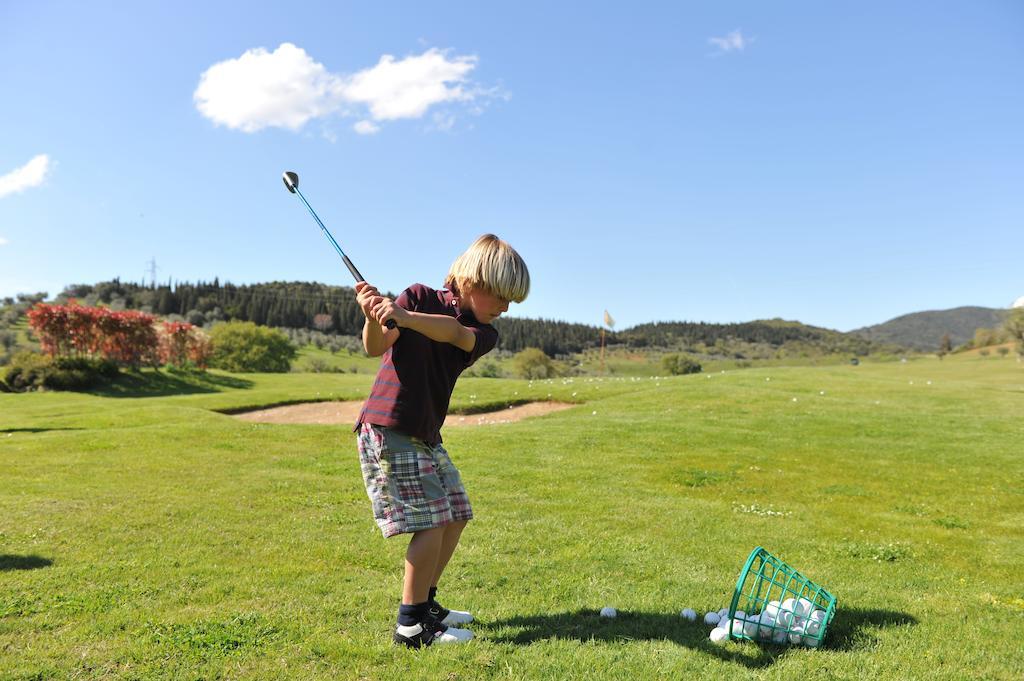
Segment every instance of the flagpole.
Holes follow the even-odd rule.
[[[605,327],[613,328],[615,322],[605,309],[603,319],[603,324],[601,327],[601,338],[600,361],[601,367],[599,372],[603,375],[605,372]]]

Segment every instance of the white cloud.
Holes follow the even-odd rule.
[[[193,98],[200,113],[216,123],[248,133],[255,132],[265,127],[282,127],[296,131],[312,118],[323,116],[337,110],[341,102],[341,81],[300,49],[291,43],[283,43],[273,53],[260,48],[246,51],[241,57],[214,64],[202,74]]]
[[[9,244],[9,241],[5,238],[4,237],[0,237],[0,247],[4,246]]]
[[[361,118],[352,128],[359,134],[373,134],[380,130],[379,121],[421,118],[431,107],[446,103],[461,103],[479,112],[485,100],[504,95],[496,88],[484,89],[471,82],[469,76],[476,66],[477,56],[450,56],[447,52],[432,48],[421,54],[398,59],[391,55],[383,55],[375,66],[348,75],[331,73],[302,49],[290,43],[282,43],[273,53],[261,48],[248,50],[240,57],[213,64],[202,75],[193,97],[200,113],[217,124],[250,133],[269,127],[297,130],[311,120],[336,114]]]
[[[29,188],[40,186],[46,179],[53,165],[47,154],[40,154],[31,159],[27,164],[0,177],[0,198],[5,196],[23,191]]]
[[[718,48],[719,54],[737,51],[742,52],[749,45],[753,42],[753,38],[745,38],[742,34],[740,28],[729,33],[724,37],[713,37],[709,38],[708,42]]]
[[[475,96],[464,88],[469,73],[476,65],[476,56],[459,57],[449,60],[446,54],[436,49],[431,49],[420,55],[397,61],[390,55],[383,55],[376,66],[359,72],[352,76],[345,90],[346,98],[352,101],[367,104],[374,120],[391,120],[403,118],[420,118],[431,105],[451,101],[470,101]]]
[[[354,124],[353,128],[358,134],[365,135],[369,135],[374,134],[380,130],[380,127],[369,120],[361,120]]]

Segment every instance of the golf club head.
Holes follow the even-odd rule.
[[[288,191],[294,194],[295,193],[299,183],[298,175],[294,172],[290,171],[285,171],[283,174],[282,179]]]

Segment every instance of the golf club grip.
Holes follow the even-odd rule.
[[[347,256],[342,253],[342,258],[348,269],[353,276],[357,282],[365,280],[355,266]]]
[[[350,272],[357,282],[365,280],[351,261],[346,255],[342,254],[343,259]],[[386,328],[393,329],[397,327],[397,323],[393,319],[389,319],[385,324]]]

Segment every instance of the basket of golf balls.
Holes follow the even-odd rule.
[[[801,645],[815,648],[821,645],[836,609],[836,597],[760,546],[751,552],[738,578],[729,612],[717,626],[726,630],[729,637],[782,645]]]

